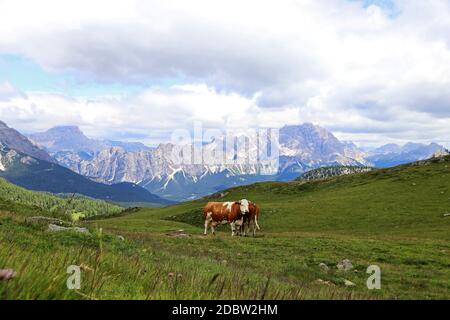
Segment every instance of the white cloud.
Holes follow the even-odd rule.
[[[85,125],[94,133],[103,129],[111,132],[125,125],[136,130],[147,130],[153,127],[166,131],[194,120],[202,120],[211,125],[228,125],[250,119],[261,125],[276,126],[297,121],[312,121],[336,130],[343,137],[366,142],[389,140],[449,140],[450,98],[450,2],[446,0],[421,1],[409,0],[394,0],[396,14],[375,5],[364,8],[359,1],[332,0],[240,1],[181,1],[38,1],[2,0],[0,4],[0,52],[25,55],[50,71],[74,70],[85,81],[135,82],[175,78],[185,80],[186,85],[167,88],[151,88],[133,96],[99,97],[93,101],[57,96],[51,93],[28,93],[30,100],[19,99],[1,105],[0,115],[5,118],[5,110],[17,110],[17,119],[25,119],[35,111],[40,123],[35,127],[69,122]],[[65,113],[59,114],[62,105]]]
[[[0,83],[0,102],[3,101],[8,101],[16,97],[27,98],[25,94],[12,85],[11,83],[7,82],[2,82],[4,83]]]
[[[58,94],[39,92],[29,92],[26,98],[19,96],[5,101],[0,101],[0,119],[26,133],[46,130],[52,126],[77,124],[90,136],[102,138],[118,138],[136,140],[155,145],[163,141],[169,141],[171,132],[176,129],[192,129],[194,123],[200,121],[204,128],[230,128],[263,127],[278,128],[284,125],[312,122],[319,124],[333,131],[339,138],[356,141],[363,145],[378,144],[386,142],[426,141],[436,141],[449,145],[450,128],[447,119],[437,120],[427,113],[409,112],[393,108],[389,111],[388,122],[384,118],[374,119],[366,117],[359,109],[331,107],[323,103],[327,100],[326,95],[318,98],[309,100],[307,105],[300,108],[294,107],[269,108],[257,106],[257,95],[249,98],[233,93],[221,92],[202,84],[193,84],[163,88],[153,87],[131,96],[105,96],[94,99],[88,98],[74,98]]]
[[[243,97],[235,93],[219,92],[203,84],[178,85],[167,88],[151,88],[130,96],[105,96],[94,99],[90,98],[74,98],[58,94],[42,92],[29,92],[27,98],[17,97],[4,101],[0,101],[0,118],[20,130],[26,132],[45,130],[56,125],[65,125],[76,124],[81,126],[84,131],[93,136],[104,137],[120,136],[125,131],[130,135],[139,135],[145,137],[147,142],[156,143],[153,139],[158,138],[168,139],[172,130],[181,128],[190,129],[196,121],[201,121],[204,127],[222,128],[235,126],[240,128],[248,126],[256,127],[267,126],[264,121],[252,122],[253,114],[258,114],[259,109],[255,103],[255,99]],[[279,121],[278,125],[284,124]]]

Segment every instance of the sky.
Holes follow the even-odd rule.
[[[116,1],[0,0],[0,120],[25,133],[40,131],[59,125],[78,125],[88,136],[144,142],[152,146],[168,140],[173,130],[192,127],[195,122],[201,122],[205,128],[273,128],[310,122],[327,128],[340,139],[353,141],[360,146],[375,146],[387,143],[436,142],[450,146],[450,0],[417,1],[413,0],[280,0],[212,1],[208,0],[130,1]]]

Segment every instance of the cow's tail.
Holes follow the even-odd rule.
[[[258,216],[259,215],[255,215],[254,221],[256,226],[258,230],[261,230],[258,224],[257,218]]]

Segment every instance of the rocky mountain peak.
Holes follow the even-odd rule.
[[[347,165],[354,163],[367,164],[364,160],[364,153],[359,150],[356,145],[340,141],[330,132],[324,128],[310,123],[300,125],[292,126],[286,126],[280,129],[280,137],[279,139],[281,148],[280,153],[285,156],[301,158],[303,162],[310,163],[308,164],[323,162],[342,162]]]
[[[0,140],[1,144],[11,149],[15,150],[33,157],[39,159],[44,160],[50,162],[56,162],[47,152],[41,149],[30,141],[27,137],[24,136],[14,129],[7,126],[4,122],[0,121]]]
[[[57,135],[55,134],[62,135],[67,135],[72,137],[76,136],[88,139],[80,129],[78,126],[56,126],[46,131],[47,134],[52,134]]]
[[[310,123],[300,125],[292,126],[285,126],[280,129],[280,144],[296,142],[296,144],[312,145],[320,141],[336,143],[340,143],[338,139],[329,131],[319,126],[314,125]]]
[[[32,134],[28,136],[33,142],[52,153],[56,153],[64,151],[81,152],[94,154],[108,148],[115,147],[120,147],[127,151],[135,151],[146,150],[150,149],[141,143],[135,142],[127,142],[107,140],[98,140],[87,137],[80,129],[78,126],[57,126],[43,132]]]

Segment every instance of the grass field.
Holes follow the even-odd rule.
[[[15,279],[0,282],[0,299],[207,299],[450,299],[450,217],[443,216],[450,211],[450,157],[442,159],[315,182],[263,183],[232,189],[221,201],[244,198],[254,201],[261,206],[260,231],[257,237],[230,237],[229,226],[221,226],[216,236],[203,236],[201,209],[206,200],[200,200],[163,208],[145,208],[124,216],[107,219],[85,222],[91,231],[91,235],[68,233],[48,233],[44,228],[26,224],[25,216],[38,214],[28,207],[16,204],[3,205],[0,214],[0,268],[13,268],[18,272]],[[66,269],[69,264],[82,265],[82,285],[80,290],[67,290],[65,283],[68,276]],[[381,268],[381,290],[368,290],[366,286],[366,267],[376,264]],[[335,265],[343,259],[350,259],[355,267],[349,271],[339,271]],[[181,229],[190,236],[178,237],[172,232]],[[331,267],[328,271],[319,268],[321,262]],[[345,280],[353,282],[355,286],[345,287]]]

